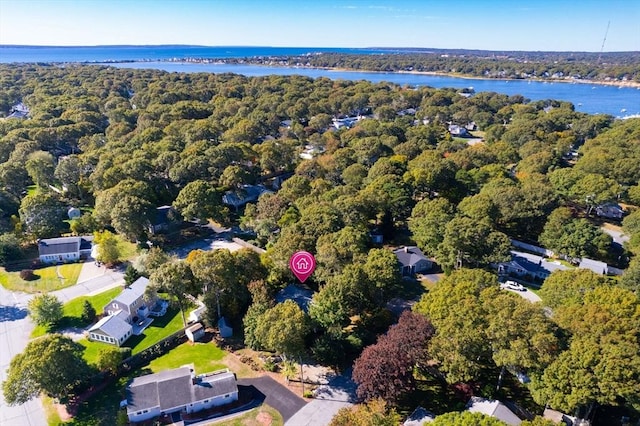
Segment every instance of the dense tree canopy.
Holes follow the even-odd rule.
[[[11,405],[23,404],[43,392],[49,396],[60,399],[69,397],[77,387],[89,377],[90,369],[82,355],[85,347],[59,334],[53,334],[31,341],[27,346],[24,352],[15,356],[11,361],[6,380],[2,384],[5,401]]]

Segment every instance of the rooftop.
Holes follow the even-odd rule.
[[[233,393],[238,391],[235,375],[227,370],[195,376],[193,365],[134,378],[127,388],[127,412],[130,413],[155,407],[159,407],[163,411],[206,399]]]
[[[117,315],[113,315],[105,316],[90,328],[89,331],[93,331],[100,330],[112,337],[117,338],[125,334],[132,329],[131,325],[122,319]]]
[[[140,277],[128,287],[123,290],[120,294],[113,299],[128,306],[135,302],[139,297],[143,296],[149,283],[148,279],[144,277]]]

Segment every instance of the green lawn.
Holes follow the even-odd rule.
[[[120,251],[120,259],[124,261],[125,260],[131,260],[137,256],[137,248],[136,244],[127,241],[119,235],[115,235],[118,241],[118,247]]]
[[[141,335],[130,337],[123,345],[132,349],[132,354],[138,353],[161,340],[176,332],[184,327],[181,313],[178,308],[169,307],[165,315],[154,319],[150,326],[145,329]]]
[[[123,290],[120,286],[92,296],[85,296],[74,299],[68,302],[64,306],[64,316],[60,323],[56,329],[61,329],[73,327],[83,328],[90,324],[83,323],[80,318],[82,313],[83,305],[85,300],[89,300],[92,305],[98,314],[101,313],[105,305],[118,294]],[[31,334],[31,338],[39,337],[45,334],[49,331],[54,331],[42,326],[36,326]]]
[[[68,287],[76,284],[78,277],[82,268],[82,263],[70,263],[57,266],[49,266],[37,269],[34,269],[34,274],[38,276],[38,279],[31,281],[26,281],[20,278],[19,272],[7,272],[4,268],[0,268],[0,283],[9,290],[31,293],[53,291]],[[57,269],[63,278],[59,278],[56,269]]]
[[[183,328],[182,318],[178,309],[170,307],[165,315],[162,317],[154,319],[150,326],[145,329],[141,335],[137,336],[135,335],[131,337],[124,343],[123,347],[131,348],[132,354],[138,353]],[[99,353],[102,348],[111,346],[106,343],[83,339],[78,342],[85,346],[84,359],[90,363],[95,364]],[[106,304],[117,292],[105,301]]]
[[[277,410],[263,403],[261,406],[253,409],[239,416],[229,420],[212,423],[216,426],[239,426],[254,425],[269,424],[272,426],[280,426],[284,424],[283,418]],[[272,423],[267,423],[265,419],[269,418],[272,419]]]
[[[113,425],[119,413],[123,413],[119,409],[119,403],[124,397],[124,390],[127,383],[132,378],[169,368],[175,368],[188,363],[194,363],[196,367],[196,372],[200,373],[225,368],[226,366],[220,362],[225,355],[224,351],[212,343],[199,343],[193,346],[185,343],[153,361],[149,365],[111,383],[104,389],[80,405],[78,412],[73,420],[64,425]],[[281,417],[274,409],[267,409],[263,406],[240,417],[248,419],[255,418],[260,411],[266,409],[274,420],[273,425],[283,425]],[[57,425],[54,415],[49,418],[49,425]],[[249,424],[255,423],[243,423],[225,422],[224,425]],[[97,344],[101,347],[105,347],[105,344]],[[86,344],[82,340],[80,344]]]
[[[200,374],[226,368],[226,366],[220,362],[225,356],[225,352],[213,343],[198,343],[192,344],[188,342],[177,347],[166,354],[150,362],[149,367],[154,373],[168,369],[177,368],[183,365],[193,363],[195,366],[196,374]]]

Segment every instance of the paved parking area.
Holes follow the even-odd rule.
[[[306,402],[284,386],[267,376],[257,378],[243,379],[238,379],[238,385],[248,386],[252,385],[266,397],[264,402],[275,409],[280,412],[285,422],[306,405]]]

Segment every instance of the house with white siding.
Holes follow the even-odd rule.
[[[88,330],[89,338],[92,341],[102,342],[118,346],[120,346],[133,334],[133,327],[124,319],[121,317],[126,316],[122,310],[119,314],[106,316],[101,319]]]
[[[217,406],[221,406],[237,401],[238,397],[238,390],[236,376],[227,369],[195,376],[194,365],[187,365],[180,368],[134,378],[126,390],[126,399],[127,415],[130,422],[141,422],[160,416],[177,412],[190,414]]]
[[[93,236],[78,236],[76,237],[65,237],[46,239],[42,239],[38,241],[39,258],[42,263],[51,263],[74,262],[91,255]]]

